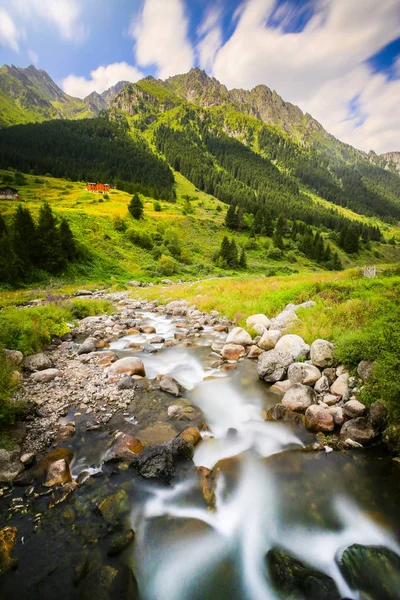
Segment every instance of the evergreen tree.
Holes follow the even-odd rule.
[[[325,249],[325,251],[323,261],[326,262],[330,262],[332,259],[332,254],[330,245],[328,244]]]
[[[229,262],[230,256],[231,247],[228,239],[226,235],[224,237],[221,244],[220,253],[220,257],[222,260],[222,262],[228,266]]]
[[[230,267],[235,268],[238,266],[238,252],[235,240],[233,237],[229,244],[230,248],[229,249],[229,257],[227,262]]]
[[[19,204],[13,216],[12,226],[13,242],[13,251],[18,259],[23,279],[29,279],[35,258],[38,256],[38,248],[37,246],[38,238],[35,224],[28,209]]]
[[[4,219],[0,213],[0,238],[3,234],[7,234],[7,227],[5,222]]]
[[[61,248],[61,253],[63,258],[67,261],[71,261],[75,259],[77,254],[77,250],[74,238],[71,230],[68,223],[64,217],[61,221],[59,228],[59,232]]]
[[[332,260],[334,270],[339,270],[343,269],[343,266],[340,260],[339,256],[337,252],[334,252]]]
[[[271,214],[269,210],[264,211],[264,234],[268,237],[272,237],[274,229],[273,226],[272,218]]]
[[[137,220],[142,218],[143,214],[143,204],[139,197],[137,193],[135,193],[132,198],[129,205],[128,204],[128,209],[132,217]]]
[[[247,261],[245,252],[244,248],[243,248],[240,255],[239,263],[239,267],[242,269],[247,269]]]
[[[12,241],[6,230],[0,236],[0,282],[6,283],[15,286],[20,280],[21,271],[19,262],[15,253]]]
[[[64,261],[61,246],[61,241],[56,219],[48,202],[43,202],[40,208],[37,230],[38,246],[38,266],[47,271],[54,274],[60,270]]]
[[[226,214],[225,223],[226,227],[233,230],[237,229],[238,221],[237,216],[236,209],[234,205],[230,205],[228,210]]]

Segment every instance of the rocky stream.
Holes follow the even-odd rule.
[[[375,402],[368,410],[356,396],[370,372],[370,363],[360,363],[357,376],[351,377],[343,365],[335,364],[332,343],[316,339],[310,347],[299,336],[288,334],[298,307],[290,305],[272,320],[264,315],[250,315],[246,327],[258,336],[254,338],[244,329],[234,326],[215,311],[206,315],[182,300],[165,305],[130,299],[126,294],[99,292],[93,296],[106,297],[116,305],[112,316],[85,317],[64,339],[56,339],[44,352],[28,357],[9,351],[9,357],[23,368],[24,380],[14,399],[27,402],[27,418],[12,429],[17,446],[0,451],[0,597],[39,600],[112,600],[267,600],[281,598],[298,600],[400,600],[400,466],[379,443],[386,418],[385,407]]]

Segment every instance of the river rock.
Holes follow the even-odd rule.
[[[287,391],[292,387],[293,383],[288,379],[287,380],[279,381],[275,383],[270,387],[269,391],[275,394],[279,395],[284,396]]]
[[[23,471],[24,467],[20,460],[19,455],[19,449],[12,450],[0,449],[0,482],[7,483],[11,482],[14,479]]]
[[[247,357],[251,359],[254,358],[258,358],[263,352],[263,351],[260,347],[256,345],[251,345],[247,355]]]
[[[300,336],[293,334],[287,334],[280,338],[276,344],[275,349],[278,350],[282,350],[289,353],[292,356],[293,360],[297,360],[300,358],[305,358],[309,355],[310,347]]]
[[[121,532],[114,533],[111,539],[107,551],[107,556],[116,556],[120,554],[133,542],[135,535],[134,530],[130,528]]]
[[[293,310],[284,310],[274,318],[271,321],[270,329],[275,329],[284,330],[288,329],[295,324],[299,320],[296,314]]]
[[[328,409],[323,407],[319,405],[312,405],[307,408],[305,415],[306,420],[305,423],[308,430],[315,432],[329,432],[334,430],[334,418]]]
[[[332,406],[338,403],[339,399],[338,396],[337,396],[333,394],[326,394],[324,395],[323,396],[323,401],[326,405],[331,406]]]
[[[9,571],[17,568],[18,564],[18,559],[11,556],[13,550],[17,540],[17,527],[5,526],[0,531],[0,576],[4,575]]]
[[[302,414],[293,411],[281,404],[277,404],[268,410],[265,416],[265,420],[268,421],[274,420],[275,421],[281,421],[285,422],[294,423],[297,425],[304,425],[304,417]]]
[[[340,570],[344,578],[351,588],[359,590],[362,594],[363,598],[365,593],[372,600],[400,600],[400,557],[391,550],[382,546],[365,546],[358,544],[353,544],[344,551],[341,556],[336,559],[339,565]]]
[[[125,375],[127,376],[122,377],[118,383],[117,386],[118,389],[121,390],[133,389],[135,386],[135,380],[129,375]]]
[[[364,381],[368,381],[372,376],[373,373],[374,361],[364,360],[359,363],[359,364],[357,368],[357,373],[360,378]]]
[[[230,331],[226,340],[226,344],[237,344],[243,346],[252,345],[252,339],[249,333],[240,327],[236,327]]]
[[[316,397],[314,391],[308,386],[298,383],[292,385],[288,391],[285,394],[282,400],[282,404],[287,408],[296,412],[303,412],[315,402]]]
[[[153,336],[150,340],[149,338],[149,343],[152,344],[162,344],[165,342],[165,338],[161,336],[157,335],[155,336]]]
[[[266,329],[270,328],[271,323],[270,319],[263,314],[255,314],[250,316],[249,316],[246,321],[246,326],[249,328],[254,328],[255,325],[261,325]]]
[[[349,375],[346,371],[337,377],[337,378],[330,388],[331,393],[342,397],[345,401],[349,395],[349,388],[348,383],[349,379]]]
[[[334,422],[335,425],[341,426],[344,422],[345,419],[342,407],[338,406],[329,406],[328,408],[328,412],[332,415]]]
[[[314,389],[317,394],[327,394],[329,391],[329,386],[330,386],[328,378],[324,375],[322,375],[315,383]]]
[[[199,429],[196,427],[186,427],[178,436],[188,442],[194,446],[195,446],[202,440],[201,435]]]
[[[137,582],[130,568],[124,564],[119,564],[114,566],[107,565],[96,568],[87,575],[82,584],[79,594],[79,600],[114,600],[139,600],[139,594]]]
[[[164,482],[169,483],[176,472],[177,465],[182,461],[186,462],[192,460],[194,449],[193,445],[185,440],[179,437],[162,444],[147,446],[141,454],[134,458],[132,464],[140,476],[146,479],[156,479]]]
[[[182,420],[195,421],[200,417],[200,413],[192,406],[188,405],[172,405],[168,407],[168,418],[175,420]]]
[[[242,345],[231,343],[224,345],[221,351],[221,355],[224,359],[229,360],[238,360],[240,357],[245,355],[246,353],[245,347]]]
[[[101,516],[107,525],[109,531],[117,531],[121,529],[126,518],[130,510],[130,505],[127,493],[124,489],[120,488],[115,492],[111,494],[99,502],[95,508],[95,512],[101,515]]]
[[[42,353],[31,355],[26,357],[23,362],[23,367],[27,370],[32,372],[37,371],[43,370],[51,368],[52,364],[50,358],[46,354]]]
[[[354,419],[348,420],[342,427],[340,433],[340,437],[343,439],[351,438],[353,440],[363,445],[369,443],[373,441],[377,434],[369,422],[367,418],[363,417],[359,417]]]
[[[65,459],[61,459],[54,462],[51,462],[47,470],[45,481],[43,484],[46,487],[51,487],[56,485],[60,485],[72,481],[72,479],[67,461]]]
[[[277,548],[273,548],[266,554],[266,563],[269,574],[273,584],[280,593],[282,597],[287,599],[322,600],[340,600],[341,596],[333,579],[324,573],[318,571],[304,562],[300,561],[285,551]]]
[[[169,376],[164,375],[159,378],[159,386],[161,390],[176,397],[181,396],[181,389],[179,383],[173,378]]]
[[[321,373],[318,368],[313,365],[304,363],[294,363],[289,366],[288,371],[288,379],[293,383],[301,383],[305,385],[313,386],[321,377]]]
[[[349,400],[344,406],[344,412],[345,416],[350,418],[351,419],[363,416],[365,414],[366,410],[366,406],[358,401],[356,400]]]
[[[369,420],[372,426],[377,429],[381,429],[385,425],[387,417],[388,412],[386,406],[379,402],[375,402],[371,404],[369,414]]]
[[[53,380],[57,377],[61,377],[62,373],[59,369],[54,368],[50,368],[40,371],[36,371],[31,374],[30,379],[37,383],[45,383],[49,382]]]
[[[283,379],[287,372],[287,367],[294,362],[292,356],[288,352],[281,350],[274,349],[261,354],[258,359],[257,371],[260,378],[268,382],[275,382]]]
[[[97,342],[96,338],[92,337],[88,337],[79,347],[77,351],[78,356],[79,355],[88,354],[88,353],[95,352],[97,347]]]
[[[206,502],[208,507],[210,511],[215,511],[216,505],[216,501],[215,490],[217,481],[218,473],[218,469],[210,469],[206,467],[201,466],[197,468],[197,474],[200,481],[200,485],[203,497]]]
[[[258,346],[262,349],[266,351],[274,349],[277,343],[282,336],[282,332],[277,329],[270,329],[263,333],[261,338],[258,343]]]
[[[334,345],[326,340],[321,339],[317,339],[311,344],[310,351],[310,357],[313,364],[319,367],[329,367],[333,365],[334,361],[334,357],[333,353],[334,349]]]
[[[135,357],[125,357],[115,361],[107,370],[107,374],[109,378],[116,375],[136,375],[145,376],[145,371],[143,363],[139,358]]]
[[[4,352],[6,359],[12,364],[16,366],[18,366],[22,364],[23,360],[23,356],[22,352],[15,350],[13,350],[5,349]]]
[[[143,446],[139,440],[127,434],[118,431],[113,437],[103,458],[103,462],[118,461],[122,460],[129,462],[135,455],[140,454],[143,450]]]

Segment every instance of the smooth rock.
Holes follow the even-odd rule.
[[[302,414],[293,411],[281,404],[277,404],[268,410],[265,416],[265,420],[268,421],[274,420],[275,421],[281,421],[285,422],[294,423],[297,425],[304,425],[304,417]]]
[[[122,377],[118,383],[117,386],[118,389],[121,390],[133,389],[135,386],[135,380],[129,375],[125,375],[127,376]]]
[[[268,382],[275,382],[281,380],[285,377],[289,365],[293,363],[293,358],[289,353],[275,349],[262,353],[258,358],[257,371],[260,378]]]
[[[126,491],[120,488],[115,492],[109,495],[99,502],[99,504],[95,507],[95,511],[101,516],[107,525],[109,531],[117,531],[121,529],[125,520],[129,513],[130,507],[129,499]]]
[[[62,377],[62,372],[58,369],[54,368],[50,368],[40,371],[36,371],[31,374],[30,379],[37,383],[44,383],[49,382],[53,380],[57,377]]]
[[[294,334],[288,334],[281,337],[276,344],[275,349],[277,350],[284,351],[288,353],[292,356],[293,360],[297,360],[300,358],[307,358],[310,350],[310,346],[299,336]]]
[[[322,375],[315,383],[314,389],[317,394],[327,394],[329,391],[329,386],[330,386],[328,378],[324,375]]]
[[[90,572],[85,578],[79,593],[79,600],[139,600],[139,594],[137,582],[130,568],[124,564],[120,564],[113,566],[107,565],[99,567]]]
[[[254,358],[258,358],[263,352],[263,351],[260,347],[256,345],[251,345],[247,357],[251,359]]]
[[[349,386],[348,388],[349,373],[345,372],[338,376],[334,383],[331,385],[330,392],[338,396],[341,396],[344,401],[349,397]]]
[[[116,556],[120,554],[133,542],[135,535],[134,529],[128,529],[121,532],[115,533],[111,538],[107,551],[107,556]]]
[[[332,406],[338,403],[339,399],[338,396],[337,396],[333,394],[327,394],[323,395],[323,402],[329,406]]]
[[[342,427],[340,434],[341,438],[344,439],[350,438],[355,441],[363,445],[367,444],[373,441],[377,434],[369,422],[367,418],[363,417],[359,417],[354,419],[348,420]]]
[[[73,480],[72,479],[67,461],[65,459],[61,459],[54,462],[51,462],[47,470],[45,482],[42,484],[46,487],[51,487],[55,485],[59,485],[67,483]]]
[[[271,321],[270,329],[274,329],[285,330],[289,329],[292,326],[299,320],[296,314],[293,310],[284,310],[274,318]]]
[[[188,442],[194,446],[195,446],[202,440],[201,435],[199,429],[196,427],[186,427],[178,436]]]
[[[366,410],[366,406],[363,404],[356,400],[349,400],[344,406],[344,412],[345,416],[350,418],[351,419],[363,416],[365,414]]]
[[[4,349],[4,353],[7,360],[14,365],[17,366],[21,365],[23,361],[23,356],[22,352],[15,350]]]
[[[139,454],[143,451],[143,447],[140,441],[132,436],[118,431],[113,437],[103,458],[103,462],[118,461],[130,461],[135,455]]]
[[[332,415],[334,422],[335,425],[341,426],[344,422],[345,419],[342,407],[338,406],[329,406],[328,409],[329,413]]]
[[[218,470],[210,469],[206,467],[201,466],[197,468],[197,474],[199,478],[200,484],[201,489],[203,497],[210,511],[215,511],[216,505],[216,500],[215,491],[217,480],[218,474]]]
[[[93,352],[95,352],[97,348],[97,342],[96,338],[92,337],[88,337],[78,348],[77,353],[78,355],[87,354]]]
[[[266,315],[262,314],[255,314],[250,316],[249,316],[246,321],[246,325],[248,328],[252,328],[256,325],[261,325],[267,329],[270,327],[271,322]]]
[[[322,372],[322,375],[327,377],[328,380],[330,385],[335,381],[337,377],[336,373],[336,369],[332,367],[326,367],[328,368],[324,368]]]
[[[358,449],[363,448],[362,444],[359,443],[355,441],[350,438],[346,438],[348,439],[345,439],[344,443],[343,443],[346,448],[351,448]]]
[[[379,402],[375,402],[371,404],[369,412],[369,420],[372,426],[377,429],[381,429],[385,425],[387,418],[388,411],[385,405]]]
[[[173,420],[194,421],[200,417],[200,413],[192,406],[184,405],[185,406],[177,405],[172,405],[168,407],[168,417]]]
[[[139,358],[135,357],[125,357],[116,361],[107,369],[107,373],[108,377],[116,375],[136,375],[145,376],[145,369],[143,363]]]
[[[289,366],[288,371],[288,379],[293,383],[301,383],[305,385],[313,386],[321,377],[321,373],[318,368],[313,365],[304,363],[294,363]]]
[[[0,482],[9,483],[14,479],[23,471],[24,467],[20,460],[19,449],[13,450],[0,449]]]
[[[273,384],[269,389],[270,392],[283,396],[284,396],[287,391],[292,387],[293,383],[288,379],[287,380],[279,381]]]
[[[307,408],[305,415],[305,420],[306,428],[311,431],[316,432],[329,432],[334,430],[334,420],[333,416],[328,409],[323,407],[319,405],[312,405]]]
[[[364,381],[369,381],[367,380],[371,379],[373,373],[374,361],[364,360],[359,363],[359,364],[357,368],[357,373],[360,378]]]
[[[249,333],[240,327],[236,327],[230,331],[226,340],[226,344],[237,344],[243,346],[252,345],[252,339]]]
[[[317,339],[311,344],[310,351],[310,357],[313,364],[319,367],[330,367],[334,362],[334,357],[333,353],[334,349],[334,345],[326,340],[321,339]]]
[[[26,357],[23,362],[23,367],[27,370],[32,372],[37,371],[43,370],[51,368],[52,364],[50,358],[46,354],[42,353],[31,355]]]
[[[282,400],[282,405],[296,412],[303,412],[315,402],[316,398],[314,391],[308,386],[301,384],[295,383],[297,384],[293,384],[285,394]]]
[[[181,388],[178,382],[174,378],[167,376],[163,375],[159,380],[159,385],[161,390],[176,397],[181,396]]]
[[[282,336],[282,332],[277,329],[270,329],[263,333],[261,338],[258,343],[258,346],[262,349],[266,351],[274,349],[277,343]]]
[[[258,323],[257,323],[252,326],[252,330],[259,336],[262,336],[267,330],[267,328],[265,326]],[[254,344],[254,340],[253,338],[253,342]]]
[[[237,360],[246,354],[245,346],[237,344],[230,343],[225,345],[224,345],[221,351],[221,355],[223,359],[230,360]]]

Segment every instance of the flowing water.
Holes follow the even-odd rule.
[[[161,373],[175,377],[188,391],[184,399],[200,409],[209,428],[195,452],[194,465],[218,469],[215,512],[208,509],[200,492],[195,468],[187,470],[168,487],[138,479],[132,470],[120,472],[117,468],[101,465],[109,432],[87,432],[77,424],[77,433],[69,444],[74,452],[73,476],[91,475],[69,500],[55,508],[36,534],[19,519],[17,525],[25,534],[26,541],[18,549],[20,568],[3,579],[3,593],[16,598],[77,598],[80,590],[72,584],[72,569],[81,560],[82,542],[86,551],[105,550],[105,539],[91,532],[91,521],[98,522],[92,507],[107,491],[126,490],[130,500],[130,521],[136,533],[135,544],[112,562],[122,560],[133,567],[143,600],[270,600],[278,597],[270,582],[265,560],[268,549],[280,547],[335,579],[342,598],[362,599],[360,592],[348,588],[334,559],[350,544],[382,545],[400,554],[400,516],[398,510],[400,491],[400,466],[374,449],[342,453],[328,452],[305,452],[304,447],[314,441],[314,437],[301,428],[263,421],[262,411],[279,401],[257,377],[255,363],[248,360],[241,361],[236,370],[224,372],[214,365],[217,358],[209,346],[222,336],[206,328],[191,346],[165,348],[152,355],[124,350],[127,342],[146,342],[152,335],[128,336],[111,345],[120,355],[135,354],[143,359],[149,379]],[[170,428],[165,409],[176,401],[159,392],[145,392],[129,412],[114,417],[110,424],[140,437],[157,418]],[[166,339],[173,337],[177,324],[163,316],[146,313],[142,316]],[[148,403],[150,397],[156,408],[149,418],[140,412],[140,401]],[[180,422],[173,425],[178,433],[185,426]]]

